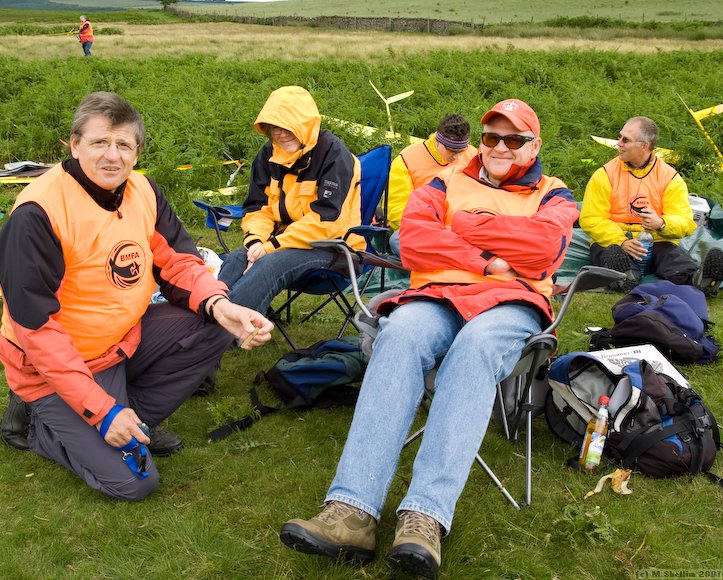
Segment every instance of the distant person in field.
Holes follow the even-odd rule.
[[[85,15],[80,15],[80,25],[78,31],[78,38],[83,50],[85,57],[91,57],[91,50],[94,40],[93,30],[92,25]]]
[[[639,116],[628,120],[620,132],[617,144],[619,155],[597,170],[588,182],[583,199],[579,223],[591,240],[590,253],[592,264],[627,273],[627,279],[617,283],[614,288],[628,292],[640,283],[641,275],[639,265],[646,252],[637,236],[642,229],[650,231],[654,238],[651,273],[677,284],[694,284],[709,295],[714,295],[723,279],[723,251],[714,248],[708,252],[702,267],[678,246],[680,239],[693,233],[696,227],[685,181],[675,169],[656,156],[654,152],[659,132],[656,123],[647,117]]]
[[[276,295],[312,270],[331,267],[338,255],[332,250],[311,248],[310,241],[344,237],[350,227],[361,225],[360,162],[334,134],[320,129],[321,117],[314,99],[306,89],[296,86],[284,86],[271,93],[254,123],[255,130],[269,139],[252,162],[248,195],[243,205],[244,213],[241,225],[244,233],[243,247],[229,254],[222,265],[218,278],[230,287],[229,298],[234,302],[262,312],[266,311]],[[366,245],[362,236],[351,234],[346,242],[355,249],[364,249]]]
[[[478,154],[466,166],[452,165],[411,194],[400,223],[401,261],[411,272],[411,289],[380,304],[379,330],[361,388],[349,433],[322,511],[310,520],[292,519],[281,527],[280,538],[285,545],[301,552],[366,563],[375,557],[378,524],[383,517],[397,515],[396,534],[387,558],[392,567],[428,578],[435,578],[441,562],[441,537],[451,532],[455,508],[485,434],[494,403],[497,383],[511,374],[528,338],[549,324],[554,315],[551,301],[553,273],[563,260],[578,213],[572,194],[560,179],[544,175],[538,154],[541,144],[539,119],[529,104],[511,98],[496,104],[482,116],[483,132]],[[406,494],[394,512],[384,508],[403,446],[424,394],[426,376],[440,360],[433,399]]]
[[[464,166],[477,154],[477,149],[469,144],[470,132],[469,122],[463,117],[457,114],[448,114],[441,119],[435,133],[430,134],[425,141],[410,145],[402,150],[392,162],[389,179],[387,220],[394,233],[390,241],[392,251],[399,256],[399,236],[398,231],[403,211],[412,191],[431,181],[439,172],[450,165],[457,164]]]
[[[247,350],[269,341],[273,325],[259,313],[229,302],[226,285],[216,280],[201,259],[194,244],[156,183],[133,169],[145,146],[145,128],[138,110],[115,93],[98,92],[85,97],[74,114],[69,139],[71,156],[26,187],[17,198],[11,214],[0,231],[0,283],[3,305],[0,333],[0,358],[12,393],[0,425],[1,438],[16,449],[28,449],[67,468],[92,488],[114,498],[131,501],[141,500],[158,487],[159,475],[152,456],[166,456],[181,449],[181,438],[159,425],[192,395],[234,341],[250,338]],[[167,302],[148,304],[158,284]]]

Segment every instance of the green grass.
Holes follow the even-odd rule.
[[[628,116],[647,113],[661,125],[661,145],[681,151],[680,171],[693,190],[723,202],[723,174],[712,169],[716,158],[674,93],[677,89],[694,110],[719,103],[721,51],[626,54],[573,50],[544,53],[518,51],[511,46],[488,51],[415,53],[389,51],[383,58],[280,61],[272,58],[254,61],[234,52],[221,60],[201,54],[149,59],[57,58],[27,61],[0,57],[0,160],[55,161],[63,157],[60,139],[66,139],[73,109],[89,90],[116,90],[137,105],[146,120],[150,144],[139,164],[157,179],[202,246],[218,247],[209,230],[201,229],[201,214],[190,205],[198,190],[223,185],[229,172],[214,163],[226,153],[249,162],[263,142],[250,126],[270,90],[294,82],[309,87],[324,114],[385,128],[385,110],[366,80],[371,79],[387,96],[414,88],[414,97],[392,106],[395,126],[405,134],[428,135],[444,113],[457,109],[473,121],[473,140],[479,140],[478,118],[497,99],[517,95],[534,105],[542,120],[543,158],[547,171],[566,180],[580,200],[587,178],[614,153],[592,142],[588,135],[615,136]],[[395,577],[380,557],[368,568],[356,569],[289,551],[278,542],[278,528],[288,518],[316,514],[333,474],[352,417],[349,408],[269,415],[248,431],[211,445],[205,435],[223,419],[249,412],[247,392],[257,372],[268,368],[288,349],[278,336],[273,343],[250,353],[235,352],[225,355],[216,394],[207,399],[190,399],[167,423],[185,439],[185,450],[174,457],[157,460],[163,481],[157,493],[141,504],[125,505],[102,498],[60,467],[33,455],[0,445],[0,578],[44,578],[336,579],[378,579]],[[721,570],[723,493],[702,478],[659,481],[633,476],[630,497],[610,492],[582,501],[596,479],[567,470],[563,461],[576,451],[557,441],[540,418],[535,425],[535,489],[532,508],[514,511],[475,467],[458,506],[452,534],[443,543],[442,579],[515,578],[557,578],[562,579],[635,578],[639,569]],[[588,294],[578,296],[561,329],[561,352],[587,349],[586,325],[610,326],[610,308],[620,295]],[[520,450],[505,441],[495,426],[490,428],[482,453],[516,495],[523,491]],[[679,367],[719,417],[723,414],[722,361],[712,365]],[[384,512],[379,534],[380,556],[390,547],[394,526],[394,510],[409,481],[415,449],[405,451]],[[313,323],[290,329],[302,346],[334,334],[334,314],[327,312]],[[353,151],[360,152],[379,142],[337,130]],[[723,119],[713,118],[703,121],[717,143],[723,145]],[[1,187],[0,211],[8,211],[19,188]],[[721,321],[723,297],[710,301],[711,319]],[[191,162],[195,170],[175,172],[176,165]],[[5,407],[5,383],[0,379],[0,409]],[[309,310],[313,302],[307,299],[294,314]],[[712,470],[723,475],[720,455]],[[721,327],[714,328],[718,341],[723,340]]]
[[[560,17],[595,17],[624,20],[632,22],[659,21],[666,22],[691,20],[722,21],[723,15],[719,3],[714,0],[700,0],[684,3],[671,0],[629,2],[629,0],[616,0],[588,2],[571,2],[567,0],[512,0],[502,3],[486,0],[448,0],[441,2],[434,0],[378,0],[374,2],[349,2],[345,0],[286,0],[282,2],[219,4],[184,2],[175,5],[184,10],[191,10],[195,12],[263,16],[286,16],[297,15],[311,17],[323,15],[401,17],[483,22],[490,24],[508,22],[537,22]]]
[[[105,499],[59,467],[36,456],[0,445],[0,517],[4,524],[0,546],[0,575],[4,578],[98,578],[143,578],[378,579],[395,577],[381,557],[362,570],[318,558],[297,554],[280,545],[277,534],[281,523],[292,517],[309,517],[318,511],[342,450],[351,417],[350,409],[281,412],[264,418],[249,430],[212,445],[204,436],[233,401],[239,414],[247,412],[247,391],[257,370],[269,367],[287,348],[278,337],[274,343],[250,353],[234,352],[225,355],[216,393],[207,399],[190,399],[169,421],[168,426],[183,436],[186,449],[172,458],[157,459],[162,479],[160,490],[141,504],[127,505]],[[509,506],[479,468],[474,468],[458,505],[452,534],[443,541],[443,563],[440,578],[558,578],[563,579],[634,578],[638,569],[720,570],[721,541],[716,524],[722,516],[723,491],[703,479],[651,480],[635,474],[630,482],[631,496],[614,495],[609,489],[590,500],[581,499],[597,479],[568,470],[563,461],[576,451],[554,438],[541,418],[535,421],[534,505],[517,512]],[[584,325],[610,325],[609,308],[620,295],[590,294],[578,296],[561,330],[561,352],[585,347]],[[482,453],[515,495],[523,493],[522,450],[504,440],[497,426],[491,426]],[[379,530],[380,557],[389,548],[393,536],[395,508],[408,485],[415,448],[404,450],[397,476],[392,485]],[[723,409],[723,395],[717,385],[723,362],[707,367],[680,367],[714,410]],[[302,345],[333,334],[332,311],[322,321],[291,329]],[[713,317],[720,319],[723,300],[711,301]],[[719,457],[714,467],[720,474],[723,463]],[[274,399],[264,391],[263,397],[270,404]]]
[[[24,11],[46,11],[51,12],[72,11],[77,15],[79,10],[87,13],[93,13],[90,11],[116,11],[134,9],[148,9],[159,8],[160,3],[153,0],[4,0],[2,5],[9,9]]]
[[[183,21],[171,12],[156,9],[134,10],[129,9],[110,11],[101,11],[95,12],[92,8],[83,13],[95,24],[100,23],[156,24],[165,24]],[[20,9],[9,6],[5,8],[0,8],[0,22],[5,23],[27,24],[29,23],[45,25],[59,23],[70,23],[77,28],[79,15],[78,10],[67,10]]]
[[[57,161],[64,155],[61,140],[65,140],[75,106],[89,90],[119,91],[143,113],[149,137],[147,149],[138,165],[157,179],[186,222],[199,225],[200,216],[190,203],[197,191],[224,185],[230,171],[215,162],[228,156],[250,163],[264,139],[251,128],[257,112],[272,89],[285,84],[301,84],[309,88],[323,114],[384,129],[388,124],[383,106],[366,79],[370,79],[389,96],[414,88],[414,96],[392,106],[395,128],[406,135],[428,136],[442,115],[455,110],[472,120],[472,142],[479,142],[479,117],[493,102],[513,95],[528,101],[538,111],[542,126],[542,157],[546,171],[562,178],[580,200],[592,171],[614,155],[614,151],[593,142],[589,135],[616,136],[627,118],[641,113],[656,119],[661,129],[659,145],[677,150],[682,156],[677,167],[692,191],[723,202],[723,173],[714,170],[718,162],[713,151],[675,94],[680,93],[694,110],[717,104],[720,82],[719,65],[723,52],[682,51],[635,55],[633,67],[629,57],[612,52],[565,50],[543,53],[527,52],[510,48],[491,51],[441,52],[414,54],[390,52],[389,57],[376,62],[334,59],[288,63],[272,59],[249,61],[192,55],[123,61],[100,58],[89,61],[73,57],[32,61],[0,57],[0,158],[4,162],[20,160]],[[379,137],[361,137],[334,126],[353,152],[359,153],[378,143]],[[716,143],[723,146],[723,117],[708,118],[703,122]],[[0,189],[0,211],[8,211],[17,189]],[[195,170],[179,172],[174,168],[181,163],[193,163]]]

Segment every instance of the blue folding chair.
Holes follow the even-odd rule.
[[[341,338],[350,323],[354,325],[354,316],[357,308],[354,302],[350,302],[344,294],[351,281],[347,274],[327,269],[318,269],[308,273],[287,289],[287,299],[278,307],[268,313],[292,348],[297,348],[281,322],[285,313],[286,323],[290,321],[291,306],[296,299],[303,294],[326,296],[325,300],[311,312],[301,319],[300,323],[306,322],[329,303],[334,302],[345,317],[337,336]],[[344,241],[351,233],[363,236],[367,242],[367,253],[373,255],[377,253],[372,241],[388,236],[390,231],[387,227],[371,225],[376,211],[386,193],[391,162],[391,145],[385,144],[374,148],[358,156],[361,166],[361,225],[350,229],[345,236]],[[206,226],[215,230],[220,244],[227,254],[229,249],[223,240],[221,232],[226,231],[233,220],[243,217],[243,210],[241,206],[214,206],[195,199],[194,204],[207,213]],[[371,275],[376,266],[366,262],[355,266],[361,288],[365,289],[371,279]]]

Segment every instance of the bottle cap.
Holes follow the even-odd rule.
[[[608,396],[600,396],[598,401],[599,405],[608,405],[610,400]]]

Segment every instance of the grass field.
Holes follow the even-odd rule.
[[[502,51],[508,48],[548,52],[564,49],[596,50],[647,54],[683,50],[711,52],[723,49],[723,35],[705,41],[675,38],[641,38],[628,34],[623,36],[611,35],[604,31],[581,34],[569,30],[566,36],[552,36],[523,38],[510,36],[505,31],[499,36],[462,35],[458,36],[433,36],[372,31],[353,31],[248,25],[226,22],[214,23],[132,24],[96,20],[96,27],[99,31],[93,50],[97,57],[135,60],[192,53],[235,61],[260,60],[271,56],[290,61],[351,58],[380,62],[408,54],[428,53],[434,51],[452,51],[466,53],[489,50]],[[0,26],[0,55],[27,60],[43,59],[48,53],[60,56],[72,56],[80,50],[74,37],[67,35],[28,35],[9,30],[10,34],[3,34]],[[104,35],[104,28],[109,28],[121,34]],[[66,19],[67,31],[75,25],[73,19]]]
[[[626,0],[596,0],[589,2],[571,2],[567,0],[512,0],[502,3],[491,0],[448,0],[444,2],[433,0],[378,0],[374,2],[349,2],[345,0],[287,0],[280,2],[244,3],[205,3],[183,2],[177,4],[181,9],[207,13],[238,14],[260,16],[298,15],[310,17],[322,15],[355,16],[379,16],[441,19],[493,23],[508,22],[538,22],[559,17],[592,16],[642,22],[646,20],[663,22],[693,20],[718,21],[723,18],[723,11],[719,3],[714,0],[689,0],[683,3],[672,0],[630,2]]]
[[[675,95],[678,90],[694,109],[721,103],[720,66],[723,48],[719,43],[672,40],[580,41],[462,37],[431,38],[420,35],[369,34],[217,24],[132,24],[105,15],[101,26],[122,29],[122,34],[97,37],[94,59],[84,60],[75,39],[43,35],[0,37],[0,160],[60,160],[74,106],[90,90],[116,90],[142,110],[149,134],[149,146],[139,165],[156,178],[201,245],[218,247],[189,201],[202,189],[224,184],[229,172],[215,163],[227,153],[249,163],[262,141],[250,127],[268,92],[279,85],[297,83],[309,87],[324,114],[384,128],[385,110],[367,82],[371,78],[387,96],[414,88],[414,97],[393,106],[395,127],[405,134],[427,135],[443,113],[457,109],[473,121],[473,139],[479,139],[477,120],[488,105],[509,95],[524,98],[536,107],[542,121],[543,161],[548,171],[564,179],[580,199],[587,179],[613,152],[592,142],[588,135],[615,136],[627,117],[647,113],[661,124],[661,144],[682,152],[680,171],[693,190],[723,202],[723,174],[714,171],[715,156]],[[141,504],[122,504],[102,498],[59,467],[36,456],[0,445],[0,579],[92,578],[365,580],[397,578],[381,557],[392,541],[395,507],[408,485],[415,450],[405,450],[383,514],[379,535],[380,558],[362,570],[293,553],[278,542],[278,527],[289,518],[317,513],[342,449],[351,417],[350,409],[276,413],[246,431],[216,444],[207,443],[206,432],[221,421],[249,412],[247,392],[257,371],[269,368],[288,349],[279,336],[272,344],[252,352],[226,354],[214,396],[189,400],[167,423],[184,438],[185,449],[174,457],[158,460],[162,481],[159,491]],[[452,534],[443,542],[442,579],[626,579],[664,577],[714,578],[723,576],[721,522],[723,518],[723,491],[701,478],[658,481],[633,475],[630,497],[607,492],[583,501],[596,479],[567,470],[563,461],[576,451],[555,439],[541,418],[535,421],[534,505],[519,512],[512,509],[479,469],[474,468],[458,506]],[[610,326],[615,294],[578,295],[561,329],[561,352],[587,349],[586,326]],[[521,451],[507,442],[493,425],[483,445],[483,455],[516,495],[522,493]],[[723,417],[722,360],[710,366],[679,366],[717,415]],[[303,346],[333,335],[337,316],[326,310],[311,324],[290,328]],[[358,153],[379,142],[332,127]],[[723,144],[723,121],[715,117],[703,121],[719,145]],[[0,188],[0,211],[7,212],[19,188]],[[709,302],[712,321],[723,321],[723,296]],[[315,304],[309,298],[293,313],[296,321]],[[174,171],[179,163],[194,163],[193,171]],[[5,383],[1,379],[0,410],[5,407]],[[723,475],[721,454],[712,469]],[[57,13],[39,23],[59,24]],[[723,334],[720,324],[712,330],[720,342]]]

